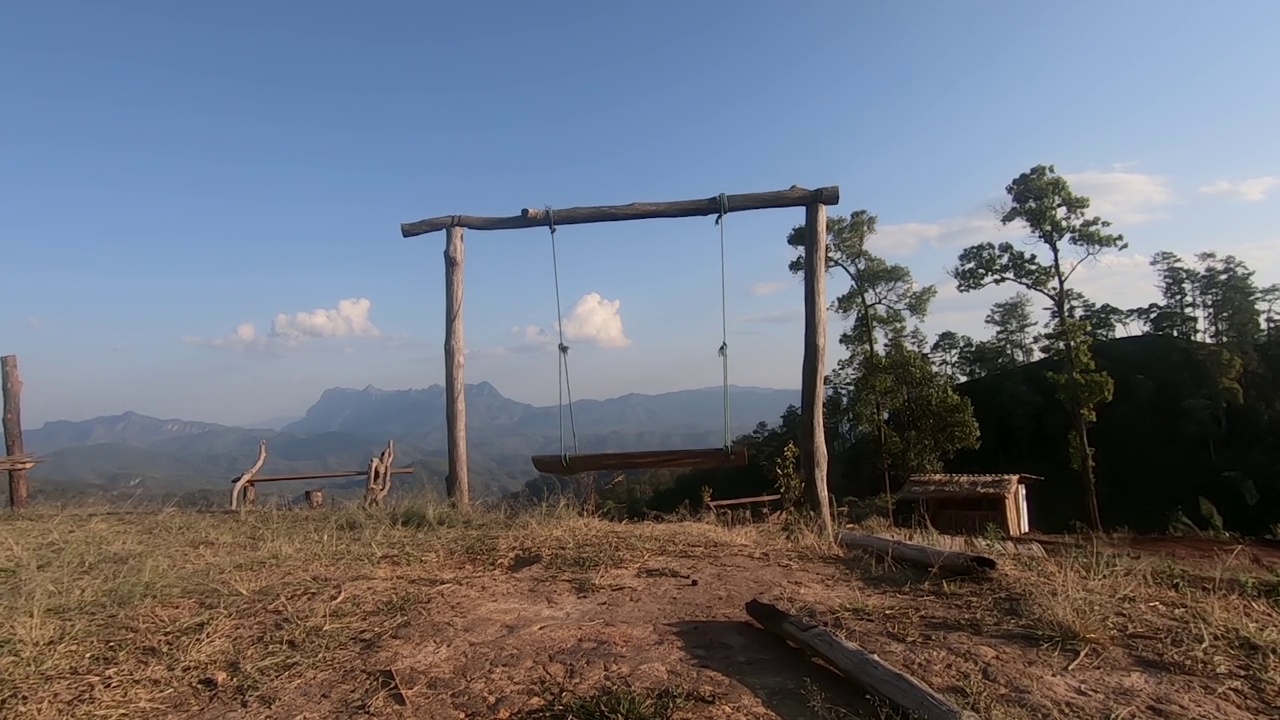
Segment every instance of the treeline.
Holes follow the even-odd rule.
[[[1222,345],[1246,356],[1255,352],[1258,345],[1274,337],[1279,324],[1280,284],[1258,287],[1253,270],[1235,256],[1201,251],[1189,262],[1173,252],[1163,251],[1154,255],[1149,262],[1156,274],[1161,302],[1125,309],[1107,303],[1097,304],[1073,289],[1069,289],[1071,307],[1076,316],[1087,324],[1087,333],[1094,342],[1135,335],[1161,335]],[[984,320],[992,335],[982,340],[948,330],[937,334],[928,352],[940,371],[957,380],[967,380],[1009,370],[1053,353],[1034,314],[1035,301],[1026,291],[1019,291],[1009,298],[994,303]]]
[[[891,494],[912,472],[1031,472],[1047,479],[1031,487],[1032,517],[1043,530],[1060,530],[1077,523],[1097,528],[1125,526],[1144,531],[1164,530],[1172,523],[1261,534],[1280,521],[1280,333],[1276,333],[1280,285],[1261,286],[1248,266],[1235,256],[1204,252],[1189,260],[1167,251],[1151,257],[1160,303],[1126,309],[1088,299],[1073,283],[1080,268],[1128,246],[1052,166],[1035,166],[1009,183],[999,221],[1025,230],[1026,242],[979,243],[963,250],[949,273],[963,293],[1006,284],[1015,291],[992,306],[984,321],[991,334],[982,340],[947,330],[930,339],[921,328],[937,295],[936,287],[917,283],[909,268],[877,256],[867,246],[876,231],[876,217],[864,210],[829,218],[828,272],[840,290],[832,305],[845,323],[838,340],[845,354],[829,375],[826,411],[831,491],[840,499]],[[620,517],[698,506],[706,494],[725,499],[772,492],[794,482],[793,453],[799,442],[799,412],[792,407],[775,424],[764,423],[737,441],[749,448],[753,463],[740,469],[533,481],[525,492],[536,497],[569,491]],[[797,251],[789,270],[804,272],[802,228],[796,227],[786,240]]]

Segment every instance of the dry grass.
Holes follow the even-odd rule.
[[[1162,556],[1139,556],[1084,541],[1077,546],[1042,557],[999,554],[1000,570],[988,578],[943,578],[876,558],[855,556],[846,565],[857,581],[835,602],[783,596],[791,610],[818,619],[849,638],[915,671],[981,717],[1012,720],[1060,713],[1055,717],[1089,717],[1054,704],[1035,706],[1033,696],[1043,688],[1018,688],[1026,677],[1051,672],[1065,678],[1089,676],[1094,689],[1127,673],[1142,673],[1152,696],[1181,690],[1160,689],[1160,677],[1184,681],[1188,689],[1202,683],[1238,694],[1242,708],[1280,707],[1280,573],[1250,565],[1238,551],[1207,567],[1183,567]],[[945,546],[927,532],[894,530],[875,520],[858,527],[861,532],[901,537],[913,542]],[[941,644],[952,660],[921,662],[917,649]],[[966,655],[967,646],[981,644],[997,651]],[[1114,712],[1141,707],[1138,703],[1126,706],[1117,692]],[[1222,703],[1204,695],[1207,706]],[[1126,694],[1135,688],[1116,686]]]
[[[656,582],[688,577],[678,568],[729,555],[782,568],[832,566],[836,554],[804,527],[755,526],[729,529],[706,523],[618,524],[591,518],[565,507],[465,515],[421,503],[386,510],[260,511],[245,513],[38,511],[0,521],[0,718],[190,716],[208,705],[231,702],[254,712],[321,692],[376,699],[378,668],[366,666],[379,648],[419,621],[431,594],[440,588],[537,566],[539,573],[570,582],[581,594],[608,593],[622,572]],[[1042,672],[1072,673],[1094,666],[1090,652],[1119,668],[1124,656],[1171,673],[1231,683],[1258,704],[1276,701],[1280,676],[1280,578],[1240,574],[1231,562],[1206,573],[1086,546],[1052,558],[1001,557],[1002,571],[985,582],[931,579],[871,560],[853,564],[851,577],[817,590],[784,588],[780,602],[821,618],[854,640],[922,675],[987,718],[1038,717],[1000,676],[984,677],[982,667],[958,662],[951,681],[917,649],[941,645],[953,653],[958,639],[1011,643],[1028,649],[1006,659],[1024,674],[1028,663],[1042,663]],[[528,718],[670,718],[703,702],[687,690],[610,687],[588,697],[549,692]],[[822,717],[846,717],[814,695],[813,712]]]
[[[679,711],[704,699],[671,688],[653,689],[637,689],[624,686],[611,686],[601,688],[588,695],[577,695],[560,691],[548,691],[538,707],[518,713],[515,717],[519,720],[673,720]]]
[[[1274,690],[1280,682],[1280,601],[1252,595],[1247,588],[1280,584],[1280,577],[1249,574],[1243,583],[1230,558],[1213,570],[1211,581],[1197,585],[1184,579],[1196,575],[1159,558],[1130,558],[1093,546],[1085,546],[1047,563],[1025,563],[1009,576],[1008,586],[1016,598],[1013,615],[1028,632],[1045,644],[1081,651],[1088,645],[1120,647],[1148,662],[1178,672],[1217,677],[1248,678]]]
[[[525,513],[486,512],[465,516],[446,508],[412,504],[376,514],[357,510],[202,514],[183,512],[34,512],[0,520],[0,717],[137,717],[230,696],[244,706],[272,706],[326,672],[373,684],[372,669],[360,664],[369,651],[409,622],[429,589],[485,573],[518,570],[523,560],[591,589],[611,571],[667,559],[735,549],[748,554],[795,553],[784,538],[750,529],[731,531],[704,524],[622,525],[584,517],[567,506]]]

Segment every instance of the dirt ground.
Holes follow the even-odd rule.
[[[373,650],[382,665],[396,669],[408,703],[403,710],[390,700],[380,703],[379,716],[425,718],[508,718],[541,706],[549,691],[588,695],[597,687],[623,684],[644,689],[683,688],[693,699],[681,717],[724,718],[884,718],[890,714],[835,674],[759,628],[744,614],[744,604],[754,596],[774,601],[841,630],[869,650],[988,717],[1068,718],[1252,718],[1277,716],[1275,686],[1264,697],[1241,681],[1181,675],[1125,648],[1093,646],[1085,653],[1040,644],[1032,637],[974,619],[976,607],[963,607],[983,594],[1008,592],[997,583],[955,579],[941,592],[900,579],[913,574],[900,568],[877,574],[875,563],[796,562],[741,549],[721,556],[675,561],[659,557],[636,568],[603,572],[586,580],[544,570],[535,557],[517,560],[512,570],[435,586],[394,635]],[[397,565],[393,558],[381,569],[387,579],[397,577]]]
[[[1109,550],[1130,554],[1136,557],[1159,557],[1187,566],[1215,570],[1227,562],[1242,563],[1264,572],[1280,572],[1280,541],[1269,539],[1232,540],[1201,536],[1152,536],[1110,535],[1101,537],[1097,542]],[[1024,541],[1037,542],[1051,552],[1063,550],[1089,541],[1075,536],[1031,534],[1023,537]]]
[[[112,598],[95,621],[58,629],[56,606],[46,606],[41,626],[0,625],[0,691],[20,700],[0,705],[0,717],[179,717],[209,720],[364,717],[405,718],[881,718],[893,716],[839,676],[753,624],[743,608],[757,596],[814,619],[908,672],[982,718],[1279,718],[1280,616],[1271,598],[1196,587],[1194,572],[1172,576],[1166,560],[1107,552],[1056,558],[1001,557],[1002,568],[987,579],[938,579],[862,557],[846,558],[774,528],[723,529],[704,523],[617,525],[583,517],[436,526],[314,513],[291,518],[112,518],[58,526],[63,563],[24,569],[15,557],[41,541],[32,524],[0,523],[0,570],[0,596],[10,612],[41,582],[79,583],[82,595],[102,568],[65,554],[87,543],[122,560],[109,577],[130,577],[142,549],[151,554],[124,604],[106,584],[94,593]],[[603,688],[628,688],[639,697],[676,696],[670,710],[615,715],[548,713],[558,698],[593,696]],[[156,578],[168,559],[175,563],[163,585]],[[393,669],[400,689],[376,678]]]

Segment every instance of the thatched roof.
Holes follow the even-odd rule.
[[[920,499],[949,497],[953,498],[1002,497],[1014,491],[1017,485],[1030,479],[1039,479],[1032,476],[1021,474],[929,474],[911,476],[897,495],[902,499]]]

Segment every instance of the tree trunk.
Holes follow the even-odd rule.
[[[819,515],[824,535],[830,540],[834,533],[828,494],[828,458],[825,427],[825,390],[826,320],[827,305],[826,296],[827,248],[828,241],[826,207],[820,204],[812,204],[806,208],[805,265],[804,283],[805,313],[804,350],[802,362],[801,435],[800,459],[807,499],[812,510]]]
[[[1079,441],[1076,451],[1082,479],[1085,487],[1090,526],[1093,531],[1098,532],[1102,531],[1102,526],[1096,492],[1096,486],[1090,446],[1088,438],[1088,428],[1083,411],[1077,408],[1074,412],[1075,428]]]
[[[891,484],[886,445],[886,431],[880,401],[877,399],[877,405],[879,453],[887,505],[887,519],[890,527],[894,527],[893,504],[893,497],[891,489]]]

